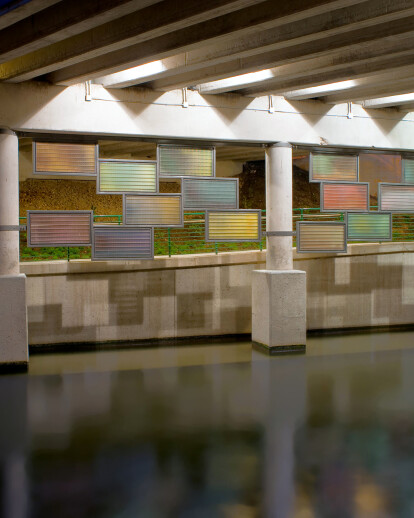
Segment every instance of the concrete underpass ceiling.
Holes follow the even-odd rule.
[[[414,70],[414,0],[300,0],[282,3],[271,0],[210,0],[206,2],[188,0],[183,4],[170,0],[90,0],[83,2],[68,0],[31,0],[23,3],[10,2],[10,8],[0,13],[0,81],[16,83],[34,80],[61,85],[70,85],[90,80],[111,89],[137,86],[163,91],[185,88],[195,88],[203,94],[237,93],[248,96],[279,95],[291,100],[318,99],[328,103],[359,102],[369,109],[399,106],[411,111],[414,101],[412,81]]]

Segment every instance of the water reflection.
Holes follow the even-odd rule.
[[[0,376],[0,485],[0,515],[8,518],[33,517],[219,517],[370,518],[414,516],[414,376],[414,333],[310,338],[307,355],[270,358],[252,350],[249,343],[189,347],[33,357],[29,375]]]

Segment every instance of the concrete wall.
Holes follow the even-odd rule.
[[[144,339],[242,333],[251,333],[251,271],[265,267],[265,252],[240,252],[161,258],[146,262],[94,262],[78,260],[68,262],[22,263],[22,270],[27,276],[27,296],[30,344],[62,343]],[[407,324],[414,324],[414,243],[350,245],[348,254],[333,255],[296,255],[294,268],[307,271],[308,329],[316,329]]]

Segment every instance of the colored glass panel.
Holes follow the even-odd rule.
[[[28,211],[27,215],[28,235],[28,247],[69,246],[89,246],[91,243],[91,232],[93,215],[93,211]]]
[[[123,226],[94,226],[93,232],[92,260],[130,260],[153,259],[154,255],[153,236],[153,229],[140,227],[138,228],[130,228]]]
[[[259,241],[261,237],[260,233],[261,217],[261,212],[254,210],[242,210],[238,211],[206,211],[206,241],[222,241],[226,242],[233,241]]]
[[[96,144],[61,143],[49,142],[50,143],[34,142],[34,173],[41,174],[59,174],[82,175],[96,175]]]
[[[379,210],[384,211],[390,211],[403,213],[406,212],[414,212],[414,185],[393,184],[379,183]]]
[[[159,194],[157,195],[125,195],[124,200],[124,224],[129,225],[179,227],[183,227],[183,218],[182,199],[181,195],[175,195]]]
[[[321,211],[369,211],[369,202],[368,183],[357,183],[353,184],[347,183],[321,183]]]
[[[367,241],[383,241],[392,239],[392,217],[391,213],[347,213],[347,236],[349,240],[358,241],[358,240]]]
[[[114,193],[137,192],[142,192],[157,193],[157,175],[156,162],[146,161],[133,161],[113,160],[103,161],[101,160],[99,164],[98,189],[98,193]]]
[[[346,227],[345,223],[327,222],[297,222],[297,252],[310,253],[332,252],[337,253],[342,252],[346,252],[347,247],[346,242]]]
[[[197,209],[201,210],[208,209],[238,209],[238,179],[196,179],[184,178],[182,185],[183,199],[184,209]]]
[[[181,146],[162,146],[158,146],[158,155],[160,176],[164,176],[181,177],[185,176],[208,177],[213,177],[215,174],[215,157],[214,148],[196,148]]]
[[[403,182],[405,183],[414,184],[414,159],[409,159],[407,158],[403,160]]]
[[[320,154],[311,154],[311,158],[310,181],[341,181],[358,182],[358,156],[346,155]]]

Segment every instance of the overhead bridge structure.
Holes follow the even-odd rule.
[[[412,77],[414,70],[414,0],[292,0],[288,2],[253,0],[187,0],[184,4],[169,0],[90,0],[82,3],[71,0],[16,0],[0,3],[0,166],[0,364],[22,366],[27,364],[26,280],[19,267],[19,213],[18,208],[19,138],[61,142],[118,142],[127,150],[129,143],[182,144],[196,146],[226,146],[227,157],[237,157],[236,146],[266,154],[267,210],[267,266],[253,277],[253,339],[269,347],[304,346],[306,338],[306,274],[293,270],[291,213],[292,205],[292,145],[315,151],[356,152],[363,150],[414,154],[414,92]],[[295,312],[286,309],[294,298]]]

